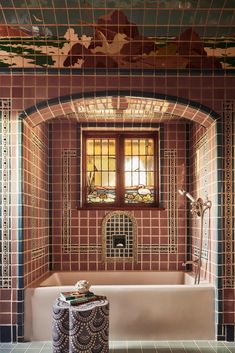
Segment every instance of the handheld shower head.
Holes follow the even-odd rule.
[[[186,196],[191,202],[195,202],[196,201],[191,194],[187,192],[182,188],[177,191],[181,194],[179,195]]]

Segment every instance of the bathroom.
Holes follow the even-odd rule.
[[[72,273],[100,273],[101,277],[107,273],[119,273],[120,278],[142,273],[162,274],[165,279],[169,273],[177,276],[186,272],[192,273],[193,280],[197,269],[197,262],[185,266],[185,262],[197,260],[201,249],[200,284],[210,284],[214,289],[214,321],[215,331],[214,338],[218,341],[234,341],[234,235],[233,228],[234,206],[234,131],[234,73],[232,69],[198,68],[198,70],[158,69],[156,60],[156,69],[134,68],[93,67],[87,68],[65,67],[46,67],[30,66],[27,57],[16,55],[24,61],[18,61],[16,67],[1,67],[0,83],[1,101],[1,211],[2,230],[0,239],[1,247],[0,298],[0,342],[24,342],[27,338],[27,290],[36,287],[53,273],[66,272],[68,277]],[[139,197],[139,202],[127,201],[112,204],[110,199],[94,197],[94,203],[88,193],[86,170],[90,173],[85,152],[87,136],[108,137],[122,134],[134,138],[154,140],[154,168],[149,172],[131,169],[137,175],[139,190],[129,193]],[[131,243],[126,236],[118,227],[117,239],[108,240],[107,221],[111,216],[129,218],[133,226]],[[205,211],[203,221],[192,209],[191,201],[177,191],[182,188],[190,193],[196,201],[201,198],[203,203],[211,201],[211,207]],[[142,202],[139,195],[149,192],[143,180],[147,172],[154,175],[150,201]],[[174,301],[174,278],[165,285],[172,284],[171,293]],[[36,10],[32,10],[34,15],[41,18]],[[92,172],[99,172],[96,164]],[[128,249],[128,254],[117,246]]]

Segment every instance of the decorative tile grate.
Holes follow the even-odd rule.
[[[10,159],[11,155],[10,134],[11,130],[10,119],[11,103],[10,99],[0,99],[0,131],[2,138],[0,142],[1,149],[1,162],[0,175],[1,181],[0,214],[1,221],[0,238],[0,288],[11,288],[11,183],[10,185],[11,170]]]
[[[125,261],[135,261],[136,257],[136,244],[137,226],[137,222],[131,214],[127,212],[115,211],[107,214],[103,221],[102,225],[103,241],[103,259],[105,262],[112,261],[117,261],[125,259]]]
[[[64,149],[62,155],[62,164],[63,168],[62,175],[62,183],[63,187],[62,194],[63,199],[62,212],[63,225],[62,228],[62,235],[63,253],[70,253],[71,251],[71,170],[70,172],[71,164],[71,158],[76,158],[77,156],[77,151],[74,149]]]
[[[225,101],[223,109],[224,109],[223,119],[224,123],[224,184],[225,182],[224,189],[224,232],[225,242],[224,247],[225,265],[224,284],[225,288],[234,288],[234,267],[233,238],[234,231],[233,230],[233,219],[234,215],[233,204],[233,140],[234,109],[234,101]]]

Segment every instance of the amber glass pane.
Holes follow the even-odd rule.
[[[102,155],[108,155],[108,149],[109,143],[108,145],[108,140],[102,140]]]
[[[154,143],[153,139],[148,138],[130,139],[129,138],[124,140],[124,148],[125,154],[124,158],[125,162],[124,170],[125,176],[125,203],[154,203]]]
[[[87,156],[87,171],[93,171],[94,169],[94,160],[93,156],[91,157],[92,156]]]
[[[126,139],[125,144],[125,153],[126,157],[127,155],[131,155],[132,154],[131,141],[130,139]]]
[[[115,139],[94,139],[88,138],[86,142],[87,154],[86,160],[87,182],[87,203],[111,203],[115,201],[116,195],[116,172]]]
[[[87,155],[93,155],[94,151],[94,141],[89,139],[88,141],[87,139],[86,147],[87,151]]]
[[[109,170],[111,171],[115,171],[116,169],[116,161],[115,157],[109,157]]]
[[[109,143],[109,155],[111,155],[115,156],[116,154],[116,149],[115,151],[116,147],[115,140],[113,139],[111,140],[110,138]]]
[[[108,171],[108,167],[109,161],[108,156],[102,156],[102,170],[104,170]]]

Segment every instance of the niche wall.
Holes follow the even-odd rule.
[[[186,178],[186,148],[188,124],[179,122],[160,125],[162,142],[160,144],[161,174],[162,210],[134,210],[130,212],[137,222],[137,249],[135,261],[126,261],[123,257],[123,261],[103,261],[102,254],[102,222],[109,210],[95,210],[78,209],[79,201],[80,176],[81,170],[79,166],[81,154],[77,122],[59,121],[54,120],[50,125],[52,173],[52,243],[52,270],[59,270],[182,270],[182,264],[185,260],[187,255],[187,234],[186,203],[182,202],[178,205],[178,199],[177,186],[185,182]]]

